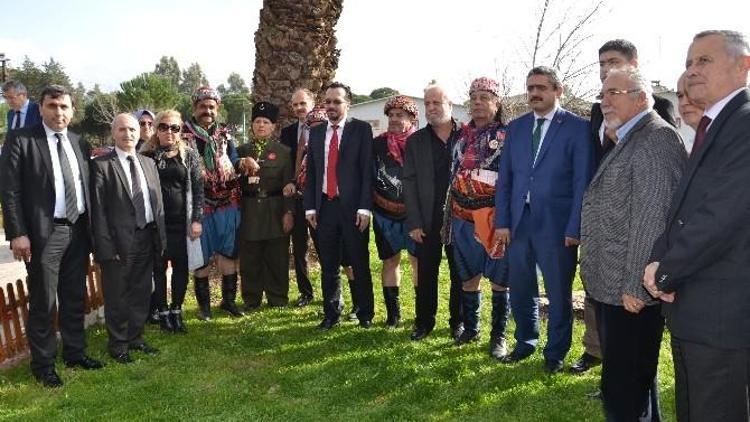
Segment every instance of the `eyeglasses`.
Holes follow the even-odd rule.
[[[163,132],[167,132],[178,133],[182,130],[181,129],[180,125],[175,124],[169,125],[164,123],[160,123],[157,127],[158,131]]]
[[[340,105],[346,103],[346,101],[340,100],[331,100],[327,99],[323,102],[328,105],[332,104],[335,105]]]
[[[609,90],[601,92],[595,98],[600,101],[606,98],[610,98],[619,95],[629,94],[643,91],[641,89],[619,90],[613,89],[609,89]]]
[[[140,127],[144,127],[147,126],[152,127],[153,125],[154,124],[150,121],[140,121],[139,123]]]

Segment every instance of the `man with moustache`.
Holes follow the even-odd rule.
[[[306,150],[309,137],[309,129],[305,124],[308,115],[313,109],[315,105],[315,98],[310,90],[303,88],[299,88],[294,91],[290,101],[290,106],[297,120],[281,130],[280,142],[290,148],[291,160],[294,165],[294,173],[295,179],[300,172],[302,165],[302,158]],[[296,306],[301,307],[307,306],[313,299],[313,290],[310,280],[307,253],[308,249],[309,229],[306,221],[302,197],[294,192],[284,192],[295,196],[294,221],[291,237],[296,280],[299,293]]]
[[[356,281],[353,294],[359,307],[357,314],[360,327],[367,329],[371,327],[374,314],[374,305],[368,246],[372,199],[372,128],[365,122],[347,117],[352,98],[350,87],[338,82],[333,82],[325,89],[325,106],[329,122],[311,129],[310,134],[304,197],[307,222],[316,230],[321,264],[324,318],[319,325],[320,330],[329,330],[339,323],[341,311],[340,267],[342,262],[342,246],[347,253]]]
[[[572,338],[572,283],[576,268],[577,247],[580,242],[580,213],[583,196],[594,169],[594,153],[589,137],[590,126],[586,120],[561,108],[558,102],[564,90],[555,70],[544,66],[532,69],[527,75],[527,94],[532,111],[511,122],[508,126],[504,152],[501,156],[496,197],[495,239],[506,245],[509,262],[509,280],[511,308],[516,322],[516,348],[502,360],[507,363],[514,363],[527,358],[535,351],[539,335],[537,262],[542,271],[546,294],[549,300],[548,338],[544,352],[546,373],[560,372]]]
[[[111,153],[96,158],[93,162],[92,223],[96,260],[101,264],[106,326],[109,338],[108,351],[117,362],[127,364],[133,361],[129,352],[135,350],[150,355],[158,353],[157,349],[147,344],[143,338],[144,328],[148,315],[152,283],[152,274],[156,257],[162,255],[166,245],[165,221],[159,176],[153,160],[136,152],[135,147],[139,133],[138,122],[132,114],[122,113],[115,117],[112,126],[112,136],[115,142],[115,148]]]
[[[601,363],[601,354],[596,323],[596,318],[593,303],[587,296],[584,302],[584,333],[582,340],[584,351],[580,358],[568,369],[572,374],[582,374]],[[603,84],[610,70],[626,67],[639,68],[637,47],[629,41],[622,39],[616,39],[605,42],[598,50],[600,79]],[[604,155],[614,147],[616,142],[614,129],[606,129],[600,103],[596,102],[592,105],[591,114],[591,139],[595,150],[597,166],[602,160]],[[653,110],[663,119],[672,126],[676,125],[673,106],[669,100],[652,94],[653,104]]]
[[[601,379],[602,399],[607,420],[660,420],[658,402],[649,400],[651,387],[656,374],[664,324],[659,301],[651,298],[641,284],[641,274],[656,239],[663,230],[669,203],[682,174],[687,155],[679,134],[651,109],[652,95],[650,82],[635,68],[612,69],[604,82],[600,97],[607,128],[615,130],[617,144],[605,157],[587,189],[582,210],[581,235],[581,275],[590,299],[595,304],[602,349],[603,365]]]
[[[57,343],[54,316],[55,306],[58,310],[58,325],[63,344],[62,351],[66,366],[97,370],[103,365],[85,354],[84,314],[86,291],[86,277],[91,247],[90,226],[89,162],[90,148],[89,143],[67,129],[74,114],[74,101],[70,92],[62,86],[52,85],[42,89],[39,109],[42,123],[9,132],[0,161],[0,171],[4,182],[0,191],[5,232],[15,259],[25,261],[28,277],[27,281],[29,308],[26,332],[31,354],[30,366],[34,377],[46,387],[59,387],[64,385],[55,370]]]
[[[193,116],[185,123],[182,133],[187,137],[189,145],[198,151],[203,160],[205,179],[204,185],[205,195],[203,230],[201,237],[201,245],[205,264],[194,272],[196,298],[199,306],[198,318],[202,320],[210,320],[212,316],[210,309],[210,291],[208,278],[211,261],[214,260],[218,271],[222,274],[222,301],[220,307],[232,317],[240,317],[244,315],[236,305],[237,285],[237,255],[236,234],[239,228],[240,220],[239,206],[241,195],[238,177],[240,172],[245,171],[256,170],[260,167],[249,157],[241,159],[237,153],[235,143],[228,129],[217,122],[221,99],[218,91],[206,86],[197,89],[192,95],[193,107]]]
[[[419,341],[429,335],[434,328],[438,302],[438,283],[439,267],[442,257],[441,231],[444,219],[444,208],[451,175],[451,152],[461,130],[457,122],[451,117],[452,104],[441,85],[431,84],[424,89],[424,102],[427,125],[410,136],[406,145],[403,178],[404,201],[407,209],[406,226],[411,236],[417,244],[416,252],[419,264],[417,268],[416,303],[415,327],[411,335],[412,340]],[[451,337],[456,340],[463,331],[463,319],[461,303],[461,283],[456,274],[453,261],[453,249],[451,245],[444,245],[450,271],[450,296],[449,300]]]
[[[706,107],[698,126],[687,169],[674,194],[664,232],[655,243],[644,276],[644,285],[651,295],[664,301],[665,314],[671,337],[675,372],[677,420],[747,421],[750,354],[750,285],[748,278],[750,271],[750,196],[747,192],[747,182],[750,178],[750,92],[747,87],[750,64],[750,47],[743,33],[727,30],[709,30],[697,34],[690,45],[685,62],[688,94],[692,100]]]

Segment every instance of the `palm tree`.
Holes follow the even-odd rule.
[[[256,59],[252,83],[254,101],[269,101],[281,107],[281,124],[286,124],[289,111],[286,106],[295,88],[300,87],[308,88],[314,93],[319,93],[322,87],[333,79],[337,68],[340,50],[336,48],[335,26],[342,11],[343,0],[264,0],[258,29],[255,34]]]

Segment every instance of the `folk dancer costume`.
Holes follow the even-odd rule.
[[[452,177],[447,200],[443,234],[444,242],[454,244],[454,261],[460,280],[464,282],[483,274],[493,284],[505,289],[501,291],[492,289],[492,326],[490,348],[496,343],[505,345],[505,330],[509,314],[508,267],[503,248],[494,241],[494,199],[500,159],[506,134],[504,123],[494,121],[481,128],[476,128],[473,119],[469,124],[465,124],[453,150]],[[462,291],[464,317],[464,333],[457,340],[457,344],[475,340],[480,332],[480,317],[481,291],[472,292]],[[470,92],[485,91],[493,93],[499,98],[497,82],[488,78],[478,78],[472,82]]]
[[[416,245],[405,225],[406,211],[403,195],[402,175],[407,138],[417,130],[414,123],[405,133],[395,133],[385,132],[373,140],[373,228],[378,255],[381,260],[386,260],[398,254],[405,248],[412,257],[416,257]],[[399,286],[382,286],[387,312],[386,326],[395,328],[400,322]],[[399,108],[410,114],[415,122],[418,118],[418,107],[412,98],[398,95],[391,98],[385,103],[384,112],[386,117],[391,109]]]
[[[235,240],[240,224],[239,204],[241,196],[238,169],[240,158],[237,153],[234,141],[228,129],[215,122],[207,130],[202,128],[194,116],[184,124],[183,134],[188,144],[201,155],[204,169],[204,213],[202,225],[201,245],[205,267],[215,253],[230,259],[237,259],[237,246]],[[201,315],[210,319],[210,290],[207,277],[195,277],[195,291]],[[222,308],[228,306],[236,310],[235,300],[237,291],[237,273],[222,276]],[[217,91],[208,87],[199,87],[192,96],[192,104],[212,98],[219,104],[221,99]]]

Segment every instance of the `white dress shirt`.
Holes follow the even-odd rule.
[[[122,150],[118,147],[114,147],[119,161],[122,166],[127,179],[129,191],[132,197],[132,181],[130,167],[130,163],[128,160],[128,156],[133,156],[136,164],[135,166],[137,171],[144,200],[145,214],[145,220],[147,224],[153,222],[154,220],[150,199],[149,191],[149,187],[143,170],[140,161],[135,153],[128,153]]]
[[[26,127],[25,123],[27,114],[30,101],[28,98],[24,103],[20,110],[20,120],[18,128]],[[16,129],[16,111],[11,109],[12,112],[11,127],[7,129]]]
[[[43,123],[52,164],[55,190],[55,197],[54,218],[66,218],[65,186],[57,148],[57,141],[56,133],[62,134],[62,146],[66,154],[72,173],[75,184],[75,190],[77,202],[77,206],[79,214],[83,214],[86,210],[85,197],[82,182],[80,168],[77,161],[77,157],[67,136],[67,127],[60,132],[56,132]]]
[[[727,104],[737,95],[742,91],[747,88],[743,87],[732,92],[728,95],[720,100],[710,107],[704,111],[704,116],[711,118],[711,123],[707,126],[706,131],[708,131],[711,126],[720,113]]]
[[[532,126],[532,137],[537,125],[537,119],[542,118],[546,119],[542,124],[541,131],[541,135],[539,145],[537,150],[533,152],[533,163],[532,168],[535,167],[538,156],[543,146],[547,132],[556,113],[558,109],[557,104],[550,112],[543,116],[541,116],[534,112],[534,120]],[[529,204],[530,202],[530,190],[526,196],[526,203]]]

